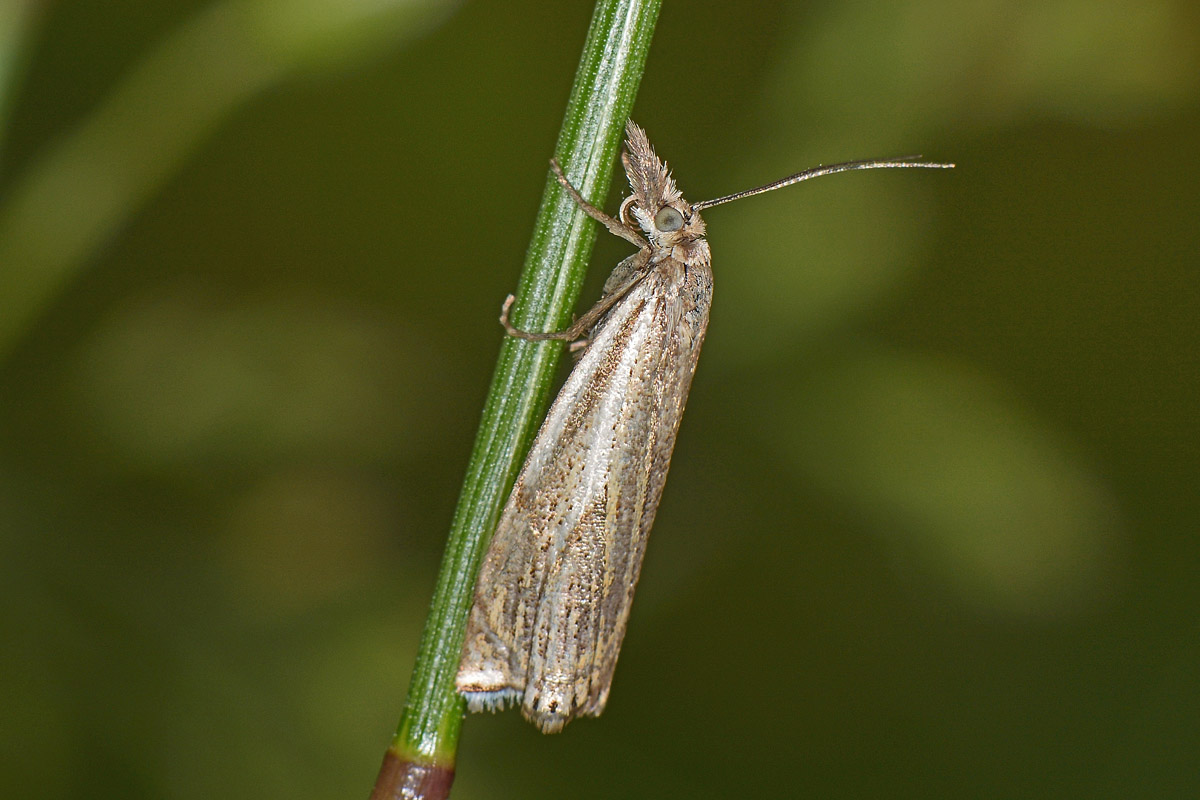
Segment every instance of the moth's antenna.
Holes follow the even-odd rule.
[[[949,163],[935,163],[918,161],[921,155],[893,160],[868,160],[848,162],[812,168],[757,188],[746,190],[714,199],[692,204],[693,209],[700,210],[735,200],[767,192],[813,178],[845,171],[886,168],[922,168],[945,169],[952,168],[956,165]]]

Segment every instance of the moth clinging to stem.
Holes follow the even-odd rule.
[[[533,340],[586,338],[585,347],[541,426],[502,513],[477,580],[456,686],[472,711],[495,710],[518,702],[525,716],[546,733],[558,732],[576,715],[600,715],[606,703],[648,537],[662,493],[677,432],[707,326],[712,292],[711,255],[700,210],[827,174],[851,170],[885,168],[948,168],[954,166],[911,159],[859,161],[814,168],[761,187],[692,205],[683,198],[664,162],[657,158],[643,130],[630,121],[622,160],[631,190],[614,219],[589,204],[551,161],[559,182],[585,213],[640,249],[619,263],[605,283],[601,300],[564,332],[532,333],[516,329],[507,320],[513,297],[506,299],[501,321],[510,335]]]

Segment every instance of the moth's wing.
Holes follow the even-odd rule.
[[[524,714],[547,733],[559,730],[573,715],[600,713],[607,697],[648,533],[660,496],[680,415],[707,321],[711,276],[706,265],[689,273],[662,263],[615,305],[593,332],[591,343],[564,385],[534,443],[497,528],[477,584],[457,685],[474,711],[521,699]]]
[[[654,434],[662,362],[671,345],[667,335],[670,301],[664,296],[657,269],[630,290],[595,330],[585,358],[592,357],[594,366],[575,394],[565,387],[562,397],[578,397],[560,437],[553,445],[552,473],[572,475],[567,502],[548,541],[545,578],[534,623],[523,708],[525,715],[546,732],[557,731],[578,713],[599,713],[596,663],[615,659],[620,634],[605,657],[597,649],[614,638],[614,622],[605,607],[626,604],[623,581],[636,580],[637,565],[628,563],[643,552],[636,540],[641,534],[634,520],[645,500],[645,454]],[[544,504],[556,498],[543,496]],[[616,626],[624,627],[621,614]]]
[[[573,501],[578,518],[567,522],[552,538],[531,648],[522,711],[544,731],[557,731],[576,714],[599,715],[606,703],[650,531],[664,485],[677,430],[707,324],[712,278],[706,261],[689,268],[669,260],[660,263],[612,310],[590,345],[604,355],[583,391],[588,400],[579,406],[578,425],[560,443],[566,456],[558,465],[583,465]]]
[[[608,459],[614,437],[602,434],[595,423],[627,389],[628,373],[614,369],[610,353],[629,342],[616,339],[637,328],[638,319],[628,313],[633,306],[619,302],[592,332],[591,341],[567,379],[537,435],[499,521],[477,579],[456,686],[472,711],[493,710],[524,699],[527,717],[541,694],[529,675],[532,654],[539,682],[544,677],[547,658],[556,663],[550,669],[560,673],[564,654],[543,644],[549,635],[567,635],[552,626],[542,607],[571,605],[577,613],[568,626],[590,633],[572,638],[590,649],[594,640],[594,611],[602,584],[602,560],[588,561],[585,553],[603,551],[603,519],[597,517],[592,497],[599,482],[594,465]],[[554,707],[572,715],[575,702],[558,701]],[[580,582],[564,593],[564,582],[574,579]]]
[[[708,323],[712,286],[711,270],[707,261],[686,267],[678,262],[661,265],[646,281],[658,280],[662,285],[647,288],[661,299],[661,316],[655,317],[664,345],[658,353],[646,353],[654,367],[641,373],[646,376],[622,420],[630,431],[622,438],[622,451],[613,461],[608,480],[607,515],[610,529],[621,533],[613,536],[607,551],[605,580],[610,589],[602,597],[588,702],[579,713],[598,716],[605,706],[626,627],[646,545],[664,487],[676,437]],[[636,419],[643,414],[650,424],[638,424]]]

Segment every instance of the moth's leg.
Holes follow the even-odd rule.
[[[551,167],[558,181],[581,209],[589,216],[602,224],[613,234],[629,241],[639,248],[647,247],[647,242],[637,230],[606,214],[589,203],[568,180],[556,160],[552,158],[550,161]]]
[[[539,333],[523,331],[512,325],[509,320],[509,314],[515,299],[514,295],[508,295],[502,307],[500,322],[508,334],[517,338],[536,341],[551,340],[564,340],[569,341],[586,340],[582,346],[586,348],[587,333],[591,331],[604,314],[645,277],[647,272],[643,270],[635,274],[622,285],[604,297],[566,329],[558,332]],[[574,344],[571,351],[579,348]]]
[[[593,316],[592,311],[588,312],[563,331],[541,333],[524,331],[513,326],[509,320],[510,311],[516,296],[509,294],[503,304],[500,321],[507,334],[516,338],[535,341],[558,340],[574,341],[580,339],[587,330],[592,326],[599,315]]]

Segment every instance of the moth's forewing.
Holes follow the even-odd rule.
[[[520,700],[524,714],[546,731],[555,731],[576,714],[599,714],[606,700],[651,524],[660,498],[683,405],[707,321],[711,274],[706,265],[685,269],[678,263],[660,267],[630,291],[594,330],[590,344],[551,408],[506,506],[479,577],[457,684],[474,710]]]

